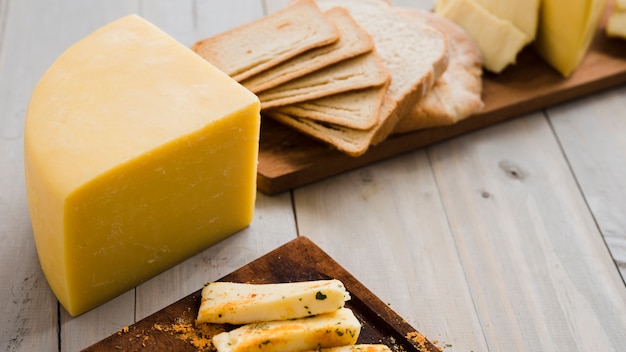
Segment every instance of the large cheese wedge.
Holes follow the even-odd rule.
[[[256,191],[255,183],[260,121],[258,98],[216,68],[151,24],[137,16],[131,15],[111,23],[78,42],[61,55],[45,73],[33,91],[25,123],[24,157],[27,194],[35,240],[41,265],[51,287],[63,306],[72,315],[80,314],[120,294],[248,225],[252,221]]]
[[[437,13],[456,23],[466,31],[476,42],[481,51],[483,58],[483,64],[486,70],[496,73],[500,73],[508,66],[515,63],[518,54],[528,42],[527,35],[515,26],[509,21],[499,18],[480,5],[476,0],[448,0],[446,6],[440,8]]]
[[[273,321],[244,325],[229,332],[224,332],[216,335],[211,339],[218,352],[247,352],[251,351],[268,352],[299,351],[349,345],[355,345],[361,330],[361,324],[349,308],[342,308],[332,313],[328,313],[306,318],[282,321]]]
[[[607,4],[607,0],[542,0],[538,33],[536,40],[536,49],[542,58],[563,76],[568,76],[577,68],[587,52]]]
[[[288,283],[268,284],[252,284],[225,282],[212,282],[204,286],[197,321],[201,323],[217,323],[244,324],[272,320],[287,320],[336,311],[344,306],[345,301],[349,300],[350,296],[341,281],[334,279],[330,280],[324,280]]]

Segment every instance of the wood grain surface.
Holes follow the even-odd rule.
[[[435,352],[439,351],[431,342],[418,332],[336,262],[306,237],[299,237],[264,256],[223,277],[219,281],[252,283],[256,284],[290,282],[330,279],[334,278],[343,282],[352,297],[345,305],[352,310],[363,325],[357,343],[384,343],[395,351]],[[209,341],[214,331],[225,331],[233,328],[224,325],[208,328],[195,325],[195,319],[200,305],[201,289],[101,341],[83,350],[83,352],[130,351],[194,351],[210,350]]]
[[[485,73],[483,79],[483,99],[486,105],[482,112],[452,126],[434,128],[392,136],[359,157],[351,157],[267,118],[263,118],[258,169],[258,189],[267,194],[275,194],[388,158],[402,153],[439,142],[507,120],[626,82],[626,46],[622,45],[621,39],[608,39],[600,25],[588,54],[578,68],[569,78],[564,78],[551,68],[529,47],[518,56],[517,63],[498,75]]]
[[[24,117],[31,91],[43,72],[65,48],[103,24],[135,11],[185,44],[260,17],[285,5],[290,0],[108,0],[0,0],[0,281],[0,351],[34,351],[60,352],[81,350],[197,291],[206,281],[217,280],[300,235],[306,236],[415,328],[447,352],[490,351],[623,351],[626,341],[626,201],[626,83],[590,93],[544,109],[369,164],[272,196],[258,193],[254,222],[247,228],[121,296],[79,317],[70,317],[57,302],[41,271],[33,240],[25,194],[22,155]],[[392,0],[394,4],[429,9],[432,0]],[[611,41],[611,45],[626,46],[626,41]]]

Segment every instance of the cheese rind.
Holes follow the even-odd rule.
[[[322,314],[311,317],[284,321],[273,321],[244,325],[231,331],[218,334],[213,337],[212,342],[218,352],[244,352],[253,351],[266,352],[299,351],[348,345],[354,345],[360,333],[361,324],[350,309],[343,308],[331,313]]]
[[[542,58],[563,76],[567,77],[577,68],[587,52],[607,4],[607,0],[542,0],[538,33],[535,44],[536,50]]]
[[[258,99],[241,85],[151,24],[137,16],[131,14],[94,32],[65,51],[40,79],[32,94],[25,125],[24,157],[27,194],[34,235],[41,266],[52,289],[70,315],[77,315],[109,300],[248,225],[252,221],[256,191],[256,168],[260,123]]]
[[[266,321],[295,319],[320,314],[332,312],[344,307],[345,301],[351,299],[343,284],[339,280],[327,280],[271,284],[252,284],[225,282],[215,282],[205,285],[202,291],[202,299],[197,318],[199,323],[216,323],[245,324]]]

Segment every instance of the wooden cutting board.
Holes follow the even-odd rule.
[[[256,283],[276,283],[336,278],[343,282],[351,297],[346,306],[352,309],[363,325],[358,343],[384,343],[395,351],[416,352],[439,352],[440,350],[410,325],[336,262],[306,237],[299,237],[292,241],[224,277],[220,281]],[[150,352],[175,351],[180,352],[211,351],[207,342],[215,333],[230,328],[224,325],[208,324],[196,327],[194,323],[200,304],[201,288],[198,291],[87,348],[82,352],[125,351],[140,351]]]
[[[607,38],[601,25],[585,58],[574,74],[567,78],[561,76],[538,57],[531,47],[520,53],[516,64],[498,75],[486,73],[483,78],[483,99],[486,105],[482,112],[453,126],[436,128],[393,136],[358,158],[350,157],[279,124],[266,117],[262,122],[257,184],[258,190],[269,195],[275,194],[370,164],[396,155],[458,136],[516,117],[614,86],[626,82],[626,40]]]

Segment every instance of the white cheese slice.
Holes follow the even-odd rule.
[[[317,349],[308,351],[309,352],[314,352],[312,351],[319,352],[391,352],[391,349],[387,345],[381,344],[357,344],[355,345],[351,345],[334,347]]]
[[[216,323],[245,324],[265,321],[295,319],[319,314],[332,312],[344,307],[344,302],[351,298],[341,281],[332,279],[289,283],[267,284],[250,284],[227,282],[213,282],[206,285],[202,291],[202,298],[197,320],[201,323]]]
[[[244,325],[231,331],[218,334],[213,337],[212,342],[218,352],[247,352],[251,351],[268,352],[301,351],[349,345],[354,345],[360,333],[361,324],[350,309],[343,308],[331,313],[322,314],[311,317],[290,320],[266,322]]]

